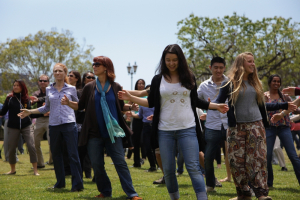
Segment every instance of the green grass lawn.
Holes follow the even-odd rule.
[[[39,170],[40,176],[34,176],[31,167],[28,154],[19,155],[19,161],[16,166],[17,175],[2,175],[10,170],[9,163],[0,160],[0,199],[93,199],[94,196],[99,194],[95,183],[88,179],[84,178],[84,191],[74,193],[70,192],[71,186],[71,176],[66,177],[66,188],[54,190],[48,188],[54,185],[56,180],[53,168],[53,165],[48,165],[44,168]],[[142,168],[138,169],[129,167],[132,177],[134,187],[140,196],[147,200],[162,200],[169,199],[167,189],[165,185],[152,185],[153,181],[162,177],[161,171],[149,173],[144,171],[150,167],[147,160]],[[270,191],[269,195],[278,200],[300,200],[300,187],[294,173],[293,168],[289,160],[286,155],[287,172],[280,171],[281,168],[277,165],[273,165],[275,179],[274,184],[275,189]],[[126,199],[126,196],[121,187],[118,176],[110,158],[106,156],[106,169],[112,183],[113,191],[113,197],[108,199]],[[195,194],[189,177],[185,169],[185,171],[182,176],[178,177],[179,189],[181,199],[195,199]],[[221,188],[216,188],[217,192],[207,194],[210,200],[215,200],[228,199],[236,196],[234,184],[226,182]],[[218,179],[224,178],[226,173],[224,164],[221,169],[215,168],[215,172]],[[42,141],[45,162],[49,155],[47,141]],[[128,166],[132,166],[134,160],[127,160]],[[2,158],[5,157],[2,150]],[[3,142],[0,141],[1,148]]]

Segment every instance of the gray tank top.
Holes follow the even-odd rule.
[[[257,95],[255,90],[248,82],[243,80],[243,82],[246,86],[246,88],[241,87],[241,89],[239,93],[239,95],[235,104],[236,121],[239,123],[249,122],[253,122],[261,120],[262,118],[258,105],[257,100]]]

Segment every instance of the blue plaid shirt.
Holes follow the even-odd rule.
[[[75,87],[67,84],[64,85],[60,92],[55,88],[54,87],[55,83],[52,84],[46,88],[46,98],[45,105],[37,109],[43,114],[44,114],[50,111],[49,120],[49,125],[54,126],[63,124],[67,123],[71,123],[76,121],[75,115],[73,109],[66,105],[61,105],[61,99],[65,94],[70,100],[78,102],[77,92]]]

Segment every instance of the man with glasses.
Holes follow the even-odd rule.
[[[45,164],[51,164],[53,163],[52,156],[50,149],[49,127],[49,113],[45,113],[47,114],[33,114],[32,113],[31,118],[37,118],[36,123],[36,128],[34,131],[35,146],[38,160],[37,165],[38,168],[44,168],[45,166],[44,159],[43,157],[40,143],[43,138],[44,133],[47,132],[47,136],[49,147],[49,161]],[[39,90],[34,92],[31,98],[32,104],[32,105],[37,104],[37,108],[43,106],[44,102],[45,102],[46,92],[46,88],[49,84],[49,77],[46,75],[41,75],[39,78],[38,84],[39,86]]]

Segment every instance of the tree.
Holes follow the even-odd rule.
[[[299,69],[298,67],[300,63],[299,55],[300,51],[300,34],[299,23],[291,23],[291,18],[287,19],[280,17],[268,18],[264,18],[260,21],[255,22],[244,16],[239,16],[235,13],[231,16],[225,16],[221,18],[198,17],[193,14],[177,23],[179,30],[177,34],[179,40],[184,50],[189,64],[195,74],[198,81],[205,79],[211,73],[208,67],[211,59],[215,56],[219,56],[225,58],[228,67],[232,63],[237,55],[243,52],[249,51],[253,53],[255,58],[256,66],[258,70],[260,79],[265,79],[272,74],[279,72],[283,75],[284,84],[291,85],[296,85],[300,84]]]
[[[92,57],[91,52],[95,49],[90,45],[81,47],[75,40],[71,32],[67,30],[60,33],[54,29],[49,32],[40,31],[34,35],[29,35],[23,38],[8,40],[4,43],[0,43],[0,69],[2,73],[2,78],[7,78],[3,74],[11,73],[27,75],[30,81],[36,82],[41,74],[45,74],[52,78],[52,68],[55,63],[63,63],[70,69],[78,70],[80,72],[86,72],[91,66]],[[2,88],[4,84],[8,84],[4,80],[2,83]]]

